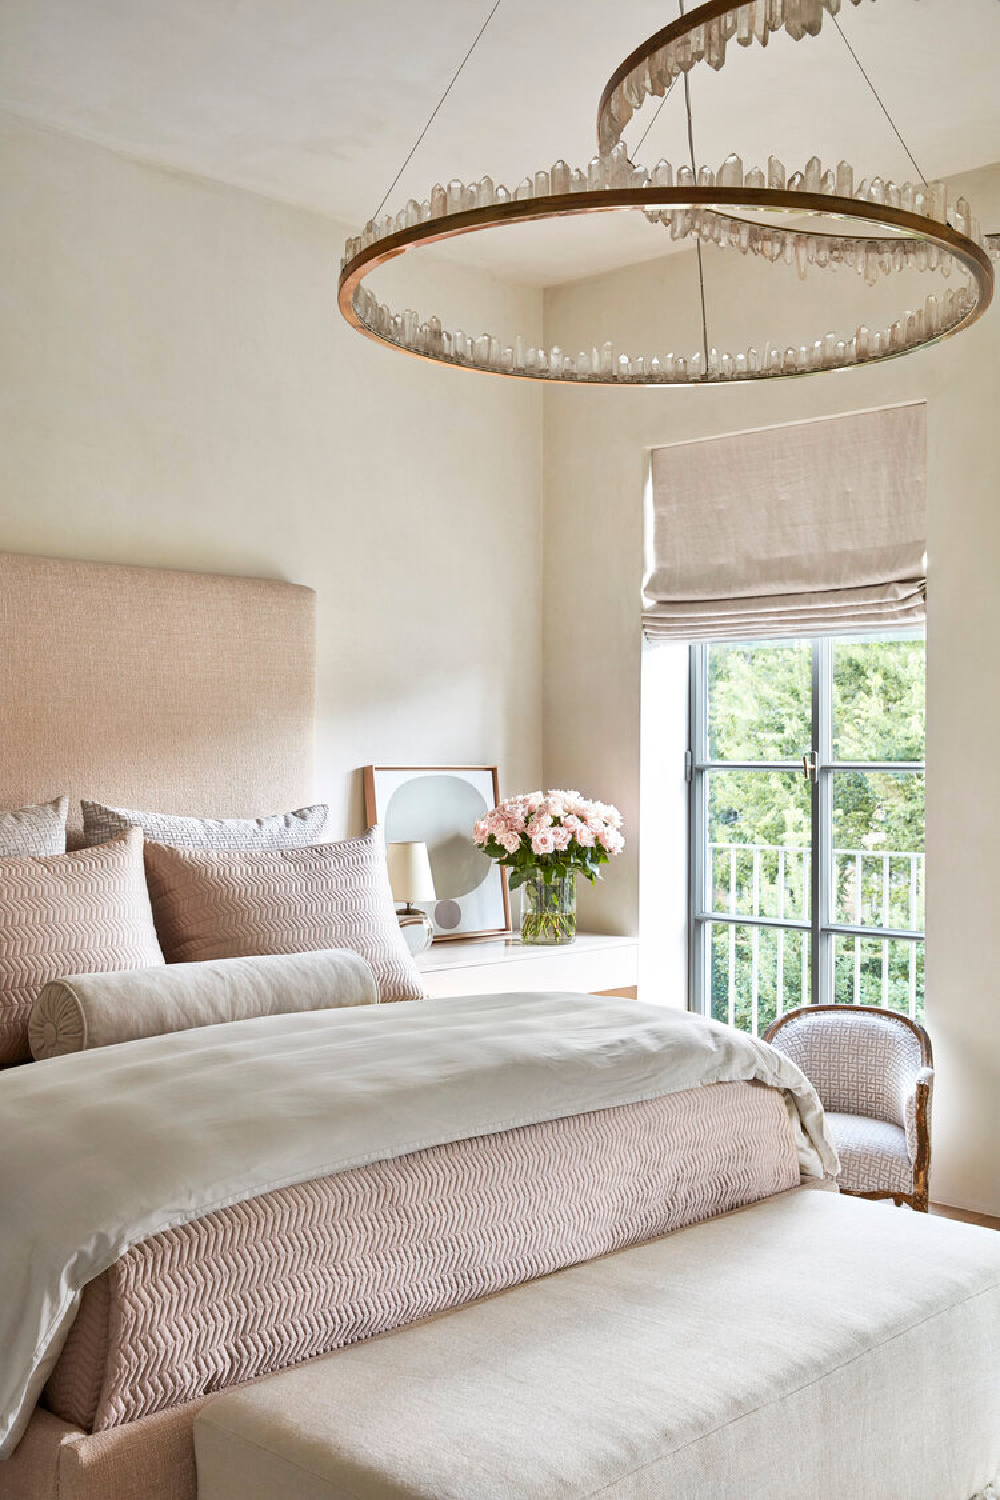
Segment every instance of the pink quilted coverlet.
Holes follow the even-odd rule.
[[[755,1082],[729,1082],[446,1144],[261,1195],[159,1234],[131,1248],[84,1290],[79,1313],[45,1391],[45,1405],[71,1423],[96,1431],[116,1426],[442,1311],[510,1286],[745,1205],[799,1184],[799,1164],[788,1113],[781,1092]]]

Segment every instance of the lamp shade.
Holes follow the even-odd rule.
[[[388,871],[394,900],[398,903],[406,903],[435,900],[435,891],[427,847],[423,842],[389,843],[387,850]]]

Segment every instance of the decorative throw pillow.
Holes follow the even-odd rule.
[[[68,797],[63,796],[45,804],[31,805],[7,811],[0,811],[0,858],[53,855],[66,852],[66,821],[68,809]]]
[[[69,975],[141,968],[164,963],[156,937],[143,870],[142,834],[131,830],[108,844],[62,855],[8,859],[0,867],[0,1065],[29,1060],[28,1019],[36,997],[47,981]]]
[[[145,849],[147,879],[159,938],[168,963],[254,955],[350,948],[364,958],[374,971],[381,1002],[425,998],[421,978],[400,931],[394,909],[381,834],[374,829],[359,838],[312,847],[262,851],[187,851],[147,841]]]
[[[103,843],[130,828],[140,828],[146,838],[168,846],[190,849],[226,850],[233,849],[270,849],[317,844],[322,837],[329,809],[325,804],[312,805],[291,812],[252,819],[218,819],[181,816],[117,808],[90,801],[81,801],[85,843],[89,846]]]
[[[197,963],[165,965],[130,973],[77,975],[51,981],[44,987],[34,1005],[29,1022],[29,1041],[33,1056],[38,1059],[247,1018],[374,1004],[379,1000],[372,968],[354,951],[343,949],[335,951],[235,958]]]

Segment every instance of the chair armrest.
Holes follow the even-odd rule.
[[[908,1152],[913,1170],[915,1194],[926,1199],[930,1161],[930,1120],[934,1075],[933,1067],[922,1067],[914,1076],[904,1102],[904,1127],[906,1135]]]

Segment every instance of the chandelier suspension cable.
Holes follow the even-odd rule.
[[[701,378],[707,379],[709,372],[709,339],[707,322],[706,301],[702,245],[700,236],[695,236],[695,243],[699,286],[703,352],[703,366]],[[689,79],[689,73],[685,71],[683,77],[690,162],[693,179],[697,181],[698,174],[695,153]],[[679,0],[679,9],[681,18],[685,15],[685,0]]]
[[[879,94],[850,41],[844,32],[836,15],[831,13],[831,18],[843,42],[858,68],[885,117],[922,182],[927,185],[928,180],[913,155],[889,111]]]
[[[441,108],[468,62],[500,6],[502,0],[496,0],[454,74],[424,125],[412,147],[376,209],[373,218],[377,220],[389,198],[426,135]]]
[[[656,122],[676,83],[676,78],[668,86],[645,130],[633,149],[631,155],[631,159],[637,160],[638,153]]]

